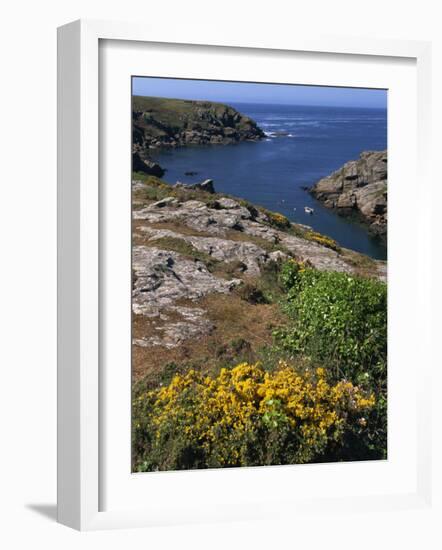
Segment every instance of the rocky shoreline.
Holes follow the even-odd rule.
[[[291,223],[282,215],[270,212],[241,200],[216,193],[214,187],[207,191],[195,186],[172,186],[156,178],[150,177],[133,181],[133,310],[135,325],[133,344],[140,356],[135,365],[145,365],[152,361],[152,349],[175,350],[187,342],[193,342],[216,331],[218,326],[212,310],[214,301],[226,299],[242,308],[243,316],[245,307],[250,309],[250,315],[256,316],[254,308],[271,306],[259,306],[259,283],[268,271],[282,262],[293,259],[320,270],[335,271],[368,276],[386,281],[386,264],[341,247],[330,238],[315,233],[310,227]]]
[[[252,119],[242,114],[232,107],[219,103],[204,101],[182,100],[134,96],[132,102],[133,138],[132,137],[133,170],[160,177],[164,174],[164,170],[151,159],[151,151],[160,148],[173,148],[192,145],[212,145],[229,144],[244,141],[256,141],[261,139],[266,135]]]
[[[333,209],[341,216],[355,216],[368,225],[369,232],[386,240],[387,234],[387,185],[388,165],[387,150],[384,151],[368,151],[361,153],[359,159],[348,162],[329,176],[322,179],[309,189],[310,194],[321,202],[325,207]]]

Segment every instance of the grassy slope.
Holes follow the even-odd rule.
[[[172,131],[178,133],[186,129],[189,124],[200,129],[207,129],[214,119],[232,120],[235,116],[238,129],[243,125],[248,126],[253,123],[249,117],[242,115],[231,107],[221,103],[204,101],[186,100],[150,97],[132,96],[132,108],[134,112],[143,113],[143,117],[136,118],[135,125],[143,128],[145,132],[154,137],[158,137]]]

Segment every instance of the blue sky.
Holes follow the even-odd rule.
[[[186,99],[199,99],[217,101],[228,103],[239,103],[243,102],[284,104],[376,108],[387,108],[387,91],[374,89],[312,86],[246,83],[196,80],[187,80],[160,78],[133,77],[133,95],[153,96]]]

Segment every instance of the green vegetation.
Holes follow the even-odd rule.
[[[249,211],[252,219],[276,228],[281,239],[281,231],[335,250],[357,274],[319,271],[297,260],[269,261],[261,267],[259,276],[250,276],[242,261],[221,262],[200,251],[183,238],[171,237],[149,240],[136,230],[141,221],[134,220],[135,242],[177,252],[186,257],[202,261],[216,277],[239,278],[244,281],[229,293],[208,295],[198,303],[215,328],[211,333],[174,349],[156,348],[155,359],[147,358],[146,348],[137,348],[135,364],[142,366],[133,387],[133,469],[138,471],[331,461],[385,459],[387,452],[387,285],[371,277],[377,273],[378,263],[362,254],[340,248],[335,241],[304,226],[290,223],[287,218],[231,196]],[[159,178],[137,173],[132,178],[145,184],[134,188],[134,203],[139,209],[171,195],[180,201],[197,200],[216,210],[223,207],[216,201],[225,195],[171,186]],[[254,243],[268,252],[280,250],[290,257],[291,253],[278,242],[251,235],[235,227],[226,231],[222,238]],[[210,236],[188,226],[179,220],[168,220],[151,225],[187,235]],[[137,315],[133,327],[136,337],[150,334],[149,321]]]
[[[335,240],[318,232],[312,230],[308,230],[303,233],[303,238],[312,242],[315,242],[321,245],[336,251],[339,252],[342,250]]]
[[[155,176],[149,175],[143,172],[132,172],[132,181],[138,180],[136,181],[141,181],[147,185],[156,188],[160,188],[164,187],[169,189],[171,188],[170,184],[159,178]]]
[[[273,373],[268,373],[261,366],[242,363],[231,369],[221,369],[219,376],[205,376],[193,370],[184,375],[176,374],[167,386],[138,394],[134,401],[134,427],[133,431],[134,469],[140,471],[303,463],[318,459],[330,445],[341,443],[354,424],[363,421],[365,414],[372,409],[375,399],[373,395],[362,391],[349,382],[330,383],[323,368],[301,374],[283,362]]]
[[[284,215],[270,211],[263,207],[257,207],[248,201],[225,194],[211,193],[202,190],[174,187],[160,178],[140,172],[133,172],[132,179],[144,183],[143,187],[134,190],[134,199],[139,202],[138,207],[156,201],[161,200],[168,196],[172,196],[181,201],[196,200],[203,202],[210,208],[219,209],[217,199],[225,197],[234,199],[242,206],[248,209],[252,219],[257,219],[261,213],[267,220],[267,224],[274,228],[297,236],[306,240],[316,242],[337,251],[341,250],[338,244],[331,238],[291,222]],[[281,246],[252,235],[248,235],[243,239],[254,243],[268,251],[280,250],[290,255],[290,252]],[[356,256],[361,256],[355,253]]]
[[[261,272],[259,277],[250,278],[236,289],[236,293],[244,300],[252,304],[274,304],[279,302],[285,292],[280,277],[281,261],[269,261],[261,267]]]
[[[355,273],[362,276],[369,276],[372,274],[377,272],[377,266],[376,261],[369,257],[363,254],[347,249],[343,249],[341,253],[346,262],[347,262],[355,268]]]
[[[376,404],[363,425],[355,426],[355,432],[351,432],[341,448],[328,451],[335,459],[386,458],[387,432],[386,402],[387,398],[387,287],[385,283],[366,278],[350,276],[344,273],[317,271],[289,261],[284,267],[281,276],[287,292],[287,297],[283,307],[291,321],[287,326],[275,332],[276,346],[282,348],[293,357],[301,355],[308,358],[312,363],[324,366],[334,381],[345,379],[375,394]]]
[[[134,208],[141,208],[145,205],[172,196],[181,201],[192,200],[198,200],[205,203],[210,208],[218,208],[217,199],[224,197],[232,198],[242,206],[248,209],[253,219],[257,219],[261,212],[267,219],[267,224],[279,230],[327,247],[343,255],[348,262],[355,266],[361,275],[370,275],[376,271],[375,261],[367,256],[353,251],[341,248],[337,242],[329,237],[298,224],[292,223],[283,215],[269,211],[263,207],[257,207],[248,201],[224,194],[212,194],[197,189],[175,188],[160,178],[139,172],[134,172],[132,177],[133,181],[141,181],[144,185],[134,191]],[[278,242],[274,243],[264,239],[248,234],[244,236],[239,231],[231,231],[227,237],[233,240],[242,240],[255,243],[268,252],[279,250],[292,257],[291,252]]]
[[[161,388],[147,387],[142,381],[135,384],[133,425],[134,469],[140,471],[331,461],[377,459],[386,458],[387,447],[386,364],[387,341],[386,284],[377,281],[336,272],[321,272],[290,260],[282,266],[275,265],[263,278],[262,287],[250,283],[243,285],[242,298],[252,304],[277,301],[288,317],[285,325],[274,330],[274,345],[263,349],[258,363],[238,362],[240,358],[250,356],[250,344],[238,337],[220,357],[231,362],[225,367],[202,374],[201,366],[167,364],[164,370]]]
[[[284,266],[281,276],[287,291],[286,311],[294,323],[278,335],[280,343],[297,353],[301,352],[321,361],[325,360],[336,369],[340,375],[353,378],[359,376],[367,368],[373,368],[386,361],[387,343],[387,292],[385,283],[373,280],[350,276],[346,273],[328,272],[321,272],[314,269],[305,269],[296,262],[289,262]]]
[[[144,185],[134,191],[134,197],[135,201],[139,201],[139,208],[143,203],[146,204],[157,201],[169,196],[174,197],[181,201],[194,200],[198,200],[209,205],[215,201],[217,197],[226,196],[222,195],[212,194],[202,190],[174,187],[157,177],[137,172],[133,172],[133,181],[141,181]]]
[[[150,145],[155,147],[164,146],[176,146],[186,144],[224,143],[238,141],[245,139],[260,139],[264,134],[250,118],[240,113],[233,108],[224,104],[210,101],[201,101],[134,96],[132,100],[133,122],[133,144],[147,153]]]
[[[162,98],[158,97],[151,97],[133,96],[132,103],[132,108],[134,112],[142,113],[142,121],[136,120],[148,127],[151,135],[161,135],[161,125],[179,131],[185,129],[187,120],[197,119],[201,128],[208,127],[211,117],[222,117],[225,112],[229,113],[233,116],[236,112],[234,109],[224,104],[215,102]],[[200,112],[205,112],[205,116],[201,117]]]
[[[278,229],[285,230],[290,228],[291,224],[287,217],[279,213],[270,211],[265,209],[260,209],[267,217],[269,225]]]

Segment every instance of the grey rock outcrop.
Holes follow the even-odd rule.
[[[214,327],[213,323],[207,318],[203,309],[194,307],[176,306],[170,306],[169,311],[178,315],[178,320],[171,321],[167,314],[158,315],[161,323],[155,324],[155,330],[156,334],[149,336],[134,339],[133,343],[138,346],[143,347],[160,346],[169,349],[177,347],[186,340],[198,337],[211,332]]]
[[[211,332],[213,325],[202,308],[185,306],[179,303],[184,300],[195,301],[211,293],[227,293],[242,282],[238,279],[224,280],[213,276],[202,262],[190,260],[175,252],[140,246],[133,246],[133,277],[132,308],[134,314],[150,318],[151,328],[151,335],[133,340],[133,344],[141,347],[158,346],[169,348],[176,347],[186,339],[198,337]]]
[[[242,282],[235,279],[228,281],[213,276],[208,270],[203,262],[190,260],[173,251],[161,250],[153,247],[133,246],[133,252],[132,265],[134,273],[133,292],[133,313],[149,316],[158,316],[161,311],[182,299],[193,300],[199,299],[212,292],[219,292],[226,293]]]
[[[303,237],[303,232],[308,232],[310,228],[303,226],[293,226],[285,230],[272,226],[270,214],[234,199],[218,195],[203,194],[208,200],[187,200],[180,188],[178,196],[169,195],[132,212],[135,225],[134,239],[137,244],[133,247],[133,313],[147,319],[150,327],[146,334],[133,340],[135,345],[140,347],[159,346],[169,349],[179,346],[182,342],[208,334],[215,328],[201,303],[212,294],[228,294],[249,281],[259,277],[270,263],[294,258],[321,270],[355,273],[356,267],[345,250],[334,250]],[[386,263],[372,260],[372,275],[382,280],[386,279]],[[216,266],[235,266],[234,275],[229,270],[219,271]],[[139,189],[144,183],[134,182],[134,189]]]
[[[196,200],[190,200],[182,202],[178,208],[163,207],[159,208],[153,204],[143,209],[134,211],[134,218],[152,223],[164,223],[170,221],[180,221],[192,229],[198,231],[220,236],[224,236],[229,229],[241,229],[244,225],[244,221],[251,218],[251,213],[247,208],[243,207],[231,209],[217,209],[209,208],[204,202]]]
[[[175,239],[179,239],[191,244],[197,250],[221,262],[242,262],[249,275],[260,275],[260,267],[267,263],[271,259],[268,253],[262,248],[251,242],[246,242],[236,241],[214,237],[184,235],[167,229],[157,229],[146,226],[142,228],[142,232],[154,243],[156,241],[165,237],[171,237]]]
[[[157,177],[161,177],[165,174],[165,170],[156,162],[148,158],[142,158],[142,153],[134,151],[132,157],[132,170],[136,172],[140,172]]]
[[[204,308],[204,301],[214,294],[227,296],[242,285],[259,278],[271,263],[294,258],[321,270],[354,273],[358,270],[346,249],[335,250],[306,238],[311,228],[294,224],[284,230],[272,225],[271,213],[239,200],[216,194],[200,193],[201,200],[187,199],[186,188],[170,188],[172,194],[154,202],[144,202],[141,208],[133,210],[135,245],[133,249],[133,292],[132,305],[133,313],[143,317],[146,329],[134,339],[134,345],[141,347],[158,346],[169,349],[179,346],[185,341],[209,334],[216,328]],[[372,260],[370,275],[386,281],[386,263]],[[133,181],[133,188],[137,193],[148,183]],[[189,189],[189,196],[195,196],[195,192]]]
[[[310,193],[327,207],[335,209],[338,213],[345,216],[356,215],[366,223],[373,234],[386,237],[387,229],[387,151],[369,151],[361,154],[359,159],[347,163],[341,168],[329,176],[320,180],[310,189]]]
[[[175,147],[184,145],[223,144],[232,143],[247,140],[257,140],[264,137],[264,133],[252,119],[227,105],[215,102],[172,99],[149,97],[134,96],[132,105],[133,119],[133,146],[145,149],[163,147]]]
[[[211,194],[215,193],[215,189],[214,187],[213,180],[211,179],[207,179],[200,183],[190,184],[186,184],[181,182],[177,182],[174,187],[181,188],[185,189],[198,190],[204,191]]]
[[[336,251],[316,243],[272,227],[267,222],[266,215],[261,213],[258,218],[254,218],[249,209],[234,202],[223,202],[234,207],[218,209],[207,206],[203,201],[190,200],[180,203],[179,207],[159,207],[154,204],[134,212],[134,218],[156,224],[177,221],[196,231],[219,237],[224,237],[228,231],[233,229],[251,237],[256,237],[287,250],[300,260],[307,261],[316,269],[350,272],[354,271],[352,266]],[[218,248],[221,255],[223,247],[226,252],[232,249],[226,246],[226,242],[220,242]],[[250,247],[242,247],[243,254],[248,254]],[[250,257],[250,261],[243,262],[256,264],[255,258]],[[252,254],[256,253],[255,247]],[[193,242],[198,243],[198,239]]]

